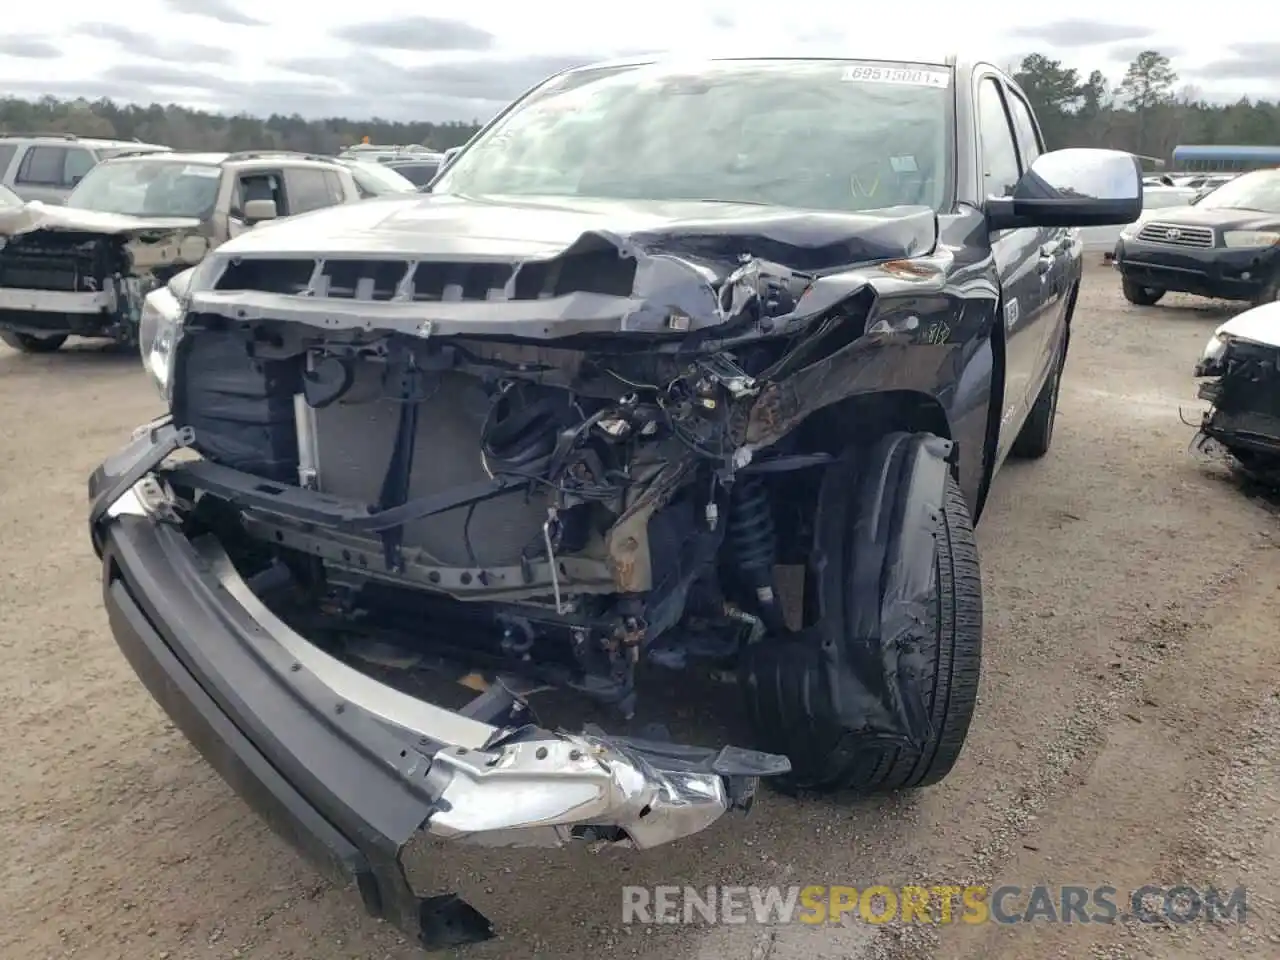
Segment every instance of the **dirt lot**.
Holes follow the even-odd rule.
[[[1054,450],[1044,462],[1006,467],[979,532],[987,594],[987,647],[980,707],[966,752],[950,780],[915,796],[855,803],[765,796],[752,814],[678,846],[641,855],[619,852],[471,853],[427,866],[432,883],[460,890],[501,925],[504,937],[466,952],[473,958],[640,956],[659,958],[885,958],[1215,957],[1280,955],[1280,662],[1280,521],[1272,507],[1243,493],[1222,468],[1187,451],[1193,433],[1178,417],[1197,408],[1190,368],[1211,329],[1234,308],[1177,298],[1150,310],[1123,304],[1114,274],[1094,268],[1080,301]],[[158,404],[133,357],[81,343],[50,357],[19,356],[0,346],[0,540],[5,558],[0,583],[5,668],[0,674],[0,736],[10,788],[0,792],[5,858],[0,870],[0,956],[7,958],[408,958],[417,954],[396,932],[362,916],[351,893],[330,889],[249,813],[170,726],[117,653],[100,606],[98,572],[84,527],[86,476]],[[621,884],[890,884],[918,882],[1111,885],[1123,891],[1146,883],[1248,885],[1249,922],[1244,926],[1030,926],[624,927],[620,922]]]

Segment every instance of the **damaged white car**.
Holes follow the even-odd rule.
[[[1269,485],[1280,486],[1280,302],[1273,302],[1250,309],[1220,326],[1207,344],[1195,369],[1195,376],[1203,379],[1197,395],[1213,404],[1200,423],[1201,437],[1215,442],[1226,450],[1246,474]]]
[[[258,224],[331,205],[358,201],[367,194],[356,183],[352,170],[332,159],[282,151],[247,151],[236,153],[148,153],[112,158],[90,169],[63,206],[40,203],[0,207],[0,340],[27,354],[57,350],[70,335],[134,342],[144,298],[225,241]]]

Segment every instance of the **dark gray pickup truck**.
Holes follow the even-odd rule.
[[[456,897],[418,898],[405,880],[400,855],[415,837],[510,846],[610,841],[642,848],[679,840],[752,803],[760,777],[789,790],[915,788],[940,781],[958,760],[976,702],[983,605],[973,526],[1004,459],[1048,452],[1082,271],[1077,227],[1134,222],[1143,204],[1138,162],[1127,153],[1046,149],[1024,94],[999,69],[979,62],[779,59],[607,64],[559,73],[516,101],[457,154],[426,195],[376,200],[306,214],[232,240],[146,298],[141,331],[143,362],[171,409],[92,476],[90,524],[114,636],[151,694],[246,801],[335,879],[354,882],[368,909],[433,947],[487,937],[489,922]],[[743,746],[678,743],[653,708],[686,682],[737,677],[753,742]],[[577,719],[544,723],[540,698],[551,689]],[[688,692],[682,705],[712,721],[714,697]]]

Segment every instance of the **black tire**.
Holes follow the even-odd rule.
[[[1040,459],[1048,453],[1052,440],[1060,391],[1061,379],[1065,364],[1065,345],[1058,350],[1049,374],[1045,381],[1032,409],[1010,449],[1011,456],[1023,459]]]
[[[33,354],[40,353],[50,353],[59,349],[68,338],[65,334],[40,337],[30,334],[7,331],[0,331],[0,340],[12,348],[21,352]]]
[[[969,510],[956,482],[948,473],[942,509],[936,518],[932,623],[916,636],[923,636],[918,692],[932,728],[919,751],[868,733],[865,724],[853,729],[839,717],[843,704],[832,702],[830,678],[822,672],[822,662],[831,655],[820,649],[824,636],[854,647],[860,642],[854,622],[867,611],[846,611],[842,602],[832,605],[820,632],[801,632],[785,642],[758,644],[748,650],[746,693],[748,709],[760,749],[789,756],[793,770],[782,777],[769,777],[769,783],[787,792],[843,790],[867,793],[922,787],[939,782],[950,772],[962,751],[976,703],[980,671],[982,635],[982,599],[978,555]],[[827,554],[824,580],[850,584],[855,576],[852,560],[859,483],[842,462],[829,469],[820,498],[842,497],[849,509],[838,520],[841,528],[829,542],[847,544]],[[752,650],[774,647],[752,662]]]
[[[1163,288],[1144,286],[1127,277],[1122,277],[1122,289],[1124,297],[1132,304],[1144,306],[1154,306],[1167,293]]]
[[[1259,306],[1280,301],[1280,276],[1277,276],[1253,298],[1251,306]]]

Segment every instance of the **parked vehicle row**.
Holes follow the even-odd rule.
[[[1004,461],[1048,453],[1083,268],[1078,229],[1134,222],[1142,209],[1139,163],[1125,152],[1047,149],[1025,93],[996,66],[945,60],[794,60],[611,63],[559,73],[516,101],[448,160],[425,194],[331,207],[234,236],[146,296],[140,343],[146,369],[170,410],[92,476],[90,523],[113,634],[144,684],[215,768],[262,815],[332,876],[355,881],[367,907],[432,948],[490,936],[489,922],[455,896],[420,897],[405,880],[400,853],[417,835],[494,845],[556,845],[579,839],[648,848],[680,839],[751,803],[762,776],[789,790],[896,790],[938,783],[957,763],[978,697],[983,601],[973,526]],[[753,746],[675,744],[662,727],[628,731],[645,679],[680,670],[737,676],[755,734]],[[576,694],[615,715],[614,726],[543,727],[529,699],[549,687]],[[429,693],[428,671],[484,692],[467,702]],[[779,565],[803,571],[802,596],[789,598],[774,577]],[[288,169],[269,209],[291,213]]]

